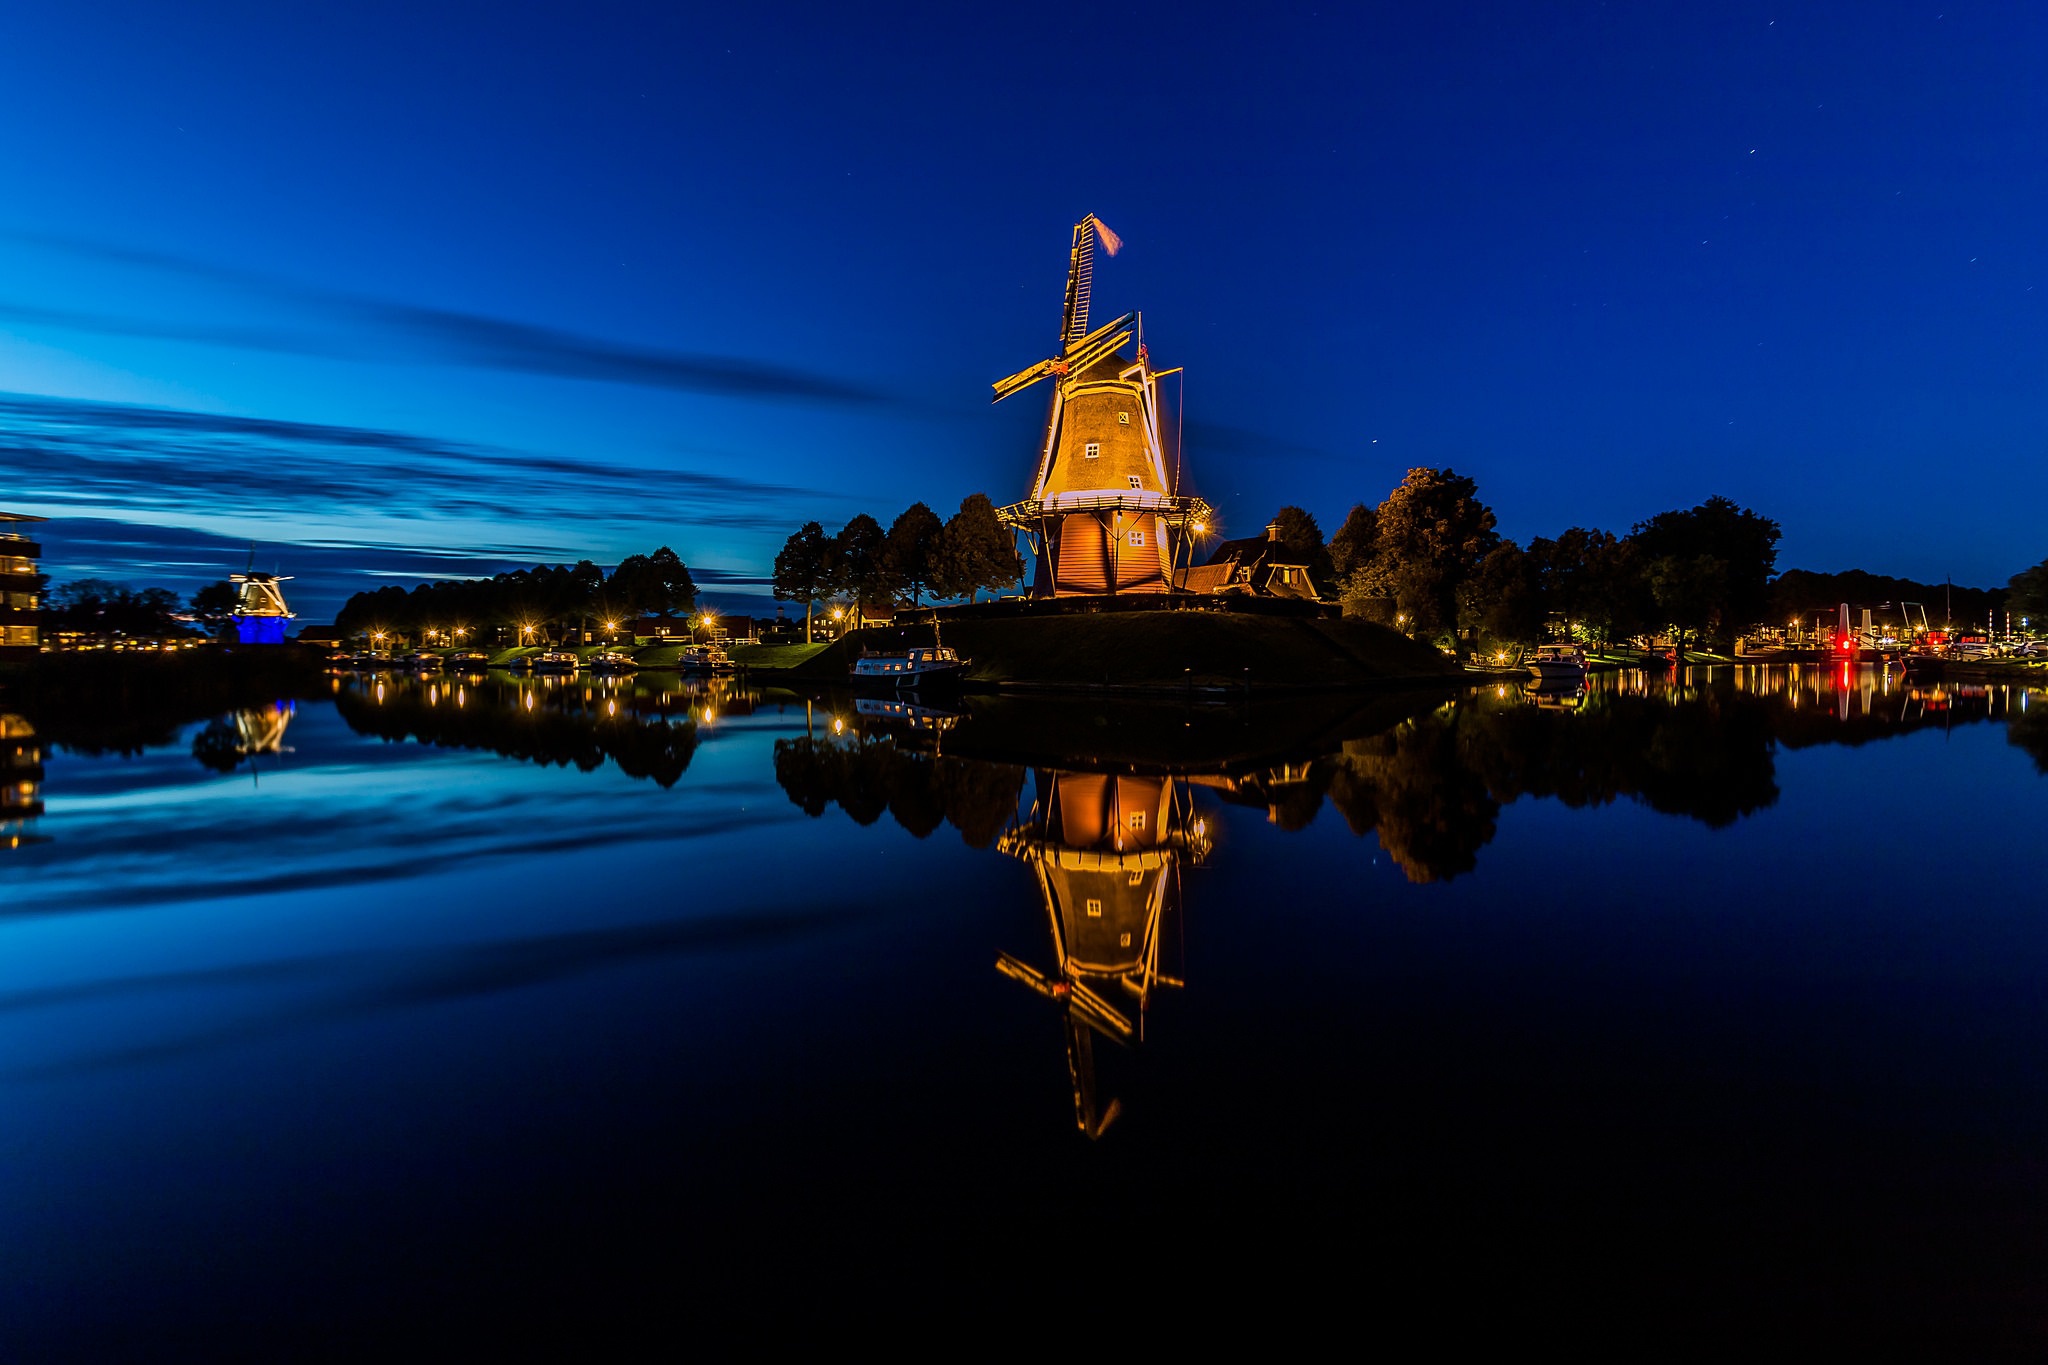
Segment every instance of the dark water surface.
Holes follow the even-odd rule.
[[[225,716],[128,755],[49,746],[26,716],[0,722],[10,793],[0,850],[0,1357],[349,1354],[373,1342],[513,1344],[561,1327],[684,1343],[706,1328],[833,1326],[836,1303],[911,1322],[944,1308],[983,1323],[960,1343],[1068,1335],[1101,1313],[1145,1339],[1225,1313],[1344,1322],[1358,1339],[1865,1342],[1979,1351],[2040,1345],[2048,1310],[2048,696],[1818,669],[1598,679],[1590,694],[1536,697],[1520,689],[1221,707],[969,700],[958,715],[863,716],[855,703],[648,676],[618,685],[338,679],[334,699]]]

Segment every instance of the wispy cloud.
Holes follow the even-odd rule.
[[[538,509],[631,509],[639,520],[651,500],[680,515],[724,516],[806,492],[789,486],[691,470],[646,467],[486,448],[400,432],[18,394],[0,394],[0,474],[15,501],[95,509],[186,510],[199,503],[221,513],[305,515],[310,509],[414,518],[478,516],[518,520]],[[403,459],[403,477],[395,477],[390,462]]]
[[[0,300],[0,318],[18,323],[157,340],[173,340],[348,360],[397,358],[757,400],[792,400],[866,406],[888,401],[884,395],[839,378],[742,357],[681,352],[495,316],[325,290],[254,272],[168,254],[43,234],[11,232],[4,239],[98,261],[166,273],[225,286],[302,313],[311,325],[294,328],[246,327],[113,316]],[[320,329],[321,323],[366,329],[368,338]]]

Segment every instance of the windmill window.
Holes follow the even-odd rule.
[[[1125,932],[1120,935],[1119,947],[1128,948],[1131,946],[1131,933]]]
[[[1141,476],[1135,475],[1129,475],[1127,478],[1129,487],[1134,490],[1138,490],[1142,488],[1142,481]]]
[[[1142,870],[1133,870],[1128,875],[1127,885],[1135,887],[1142,885],[1143,879],[1143,874]]]
[[[1133,530],[1129,536],[1129,544],[1134,547],[1143,547],[1145,543],[1145,532],[1138,530]]]
[[[1146,813],[1142,811],[1134,811],[1129,814],[1127,822],[1130,830],[1135,831],[1143,831],[1146,826]]]
[[[1100,442],[1090,442],[1085,445],[1084,454],[1086,459],[1092,460],[1100,458]]]
[[[1117,415],[1118,424],[1127,426],[1129,423],[1129,413],[1126,411],[1119,411]]]
[[[1103,910],[1102,900],[1095,898],[1088,898],[1085,904],[1086,914],[1090,917],[1101,917]]]

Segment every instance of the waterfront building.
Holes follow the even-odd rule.
[[[41,646],[40,544],[23,532],[25,525],[42,522],[43,518],[0,511],[0,657],[36,650]]]
[[[1060,597],[1169,592],[1180,561],[1188,559],[1192,539],[1206,532],[1211,510],[1202,499],[1181,495],[1177,448],[1171,467],[1162,433],[1158,380],[1179,370],[1154,371],[1144,342],[1142,315],[1132,311],[1090,331],[1093,253],[1098,240],[1112,256],[1122,243],[1091,213],[1074,227],[1058,353],[993,385],[997,402],[1047,379],[1052,380],[1049,412],[1029,498],[998,510],[1003,523],[1023,535],[1035,561],[1031,595]]]
[[[1267,526],[1265,536],[1227,541],[1217,547],[1205,564],[1185,566],[1175,577],[1176,588],[1192,593],[1284,598],[1313,602],[1323,600],[1307,561],[1280,540],[1278,523]]]

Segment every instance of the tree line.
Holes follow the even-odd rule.
[[[697,589],[685,563],[666,545],[649,554],[628,556],[608,575],[590,559],[571,565],[539,565],[482,579],[429,582],[408,590],[395,585],[351,595],[338,614],[334,625],[345,636],[385,632],[399,636],[422,636],[425,632],[503,628],[519,640],[555,638],[572,626],[588,627],[588,622],[691,614],[696,607]]]
[[[817,603],[844,597],[853,605],[857,621],[863,609],[903,603],[918,605],[927,594],[940,599],[975,598],[981,590],[999,591],[1020,581],[1024,569],[1011,532],[1004,527],[990,498],[978,492],[964,499],[955,515],[943,522],[925,502],[914,503],[897,517],[886,532],[872,515],[858,513],[830,537],[818,521],[807,522],[789,537],[775,559],[772,581],[775,598],[805,605],[805,641],[811,640],[812,610]]]
[[[1392,623],[1412,636],[1452,640],[1459,646],[1526,643],[1546,638],[1551,620],[1560,620],[1567,632],[1611,644],[1667,629],[1685,641],[1727,636],[1767,617],[1780,528],[1775,521],[1716,495],[1693,508],[1668,511],[1637,523],[1625,534],[1577,527],[1521,545],[1497,532],[1495,512],[1479,497],[1475,481],[1450,469],[1415,468],[1376,506],[1356,504],[1326,545],[1313,515],[1298,507],[1283,508],[1276,519],[1277,533],[1333,594],[1354,605],[1391,611]]]
[[[1459,646],[1523,644],[1543,640],[1556,622],[1569,634],[1610,645],[1668,631],[1679,642],[1730,642],[1748,628],[1831,617],[1840,603],[1918,602],[1927,606],[1931,624],[1989,624],[1995,611],[2037,627],[2048,620],[2048,561],[2014,576],[2007,588],[1982,589],[1911,581],[1854,570],[1833,574],[1777,570],[1778,522],[1719,496],[1637,522],[1625,533],[1576,527],[1520,545],[1498,533],[1494,511],[1481,500],[1474,480],[1447,469],[1416,468],[1378,505],[1355,504],[1327,544],[1313,515],[1299,507],[1284,507],[1276,517],[1277,535],[1311,570],[1330,595],[1389,614],[1392,623],[1413,636],[1454,640]]]

